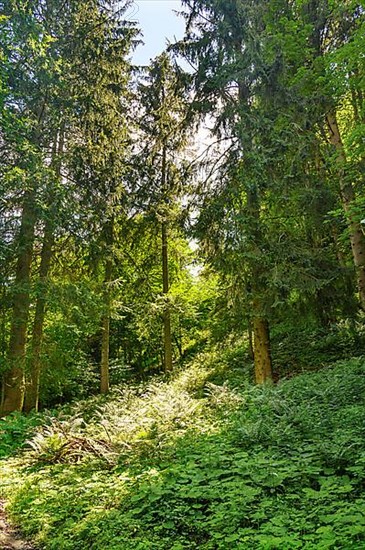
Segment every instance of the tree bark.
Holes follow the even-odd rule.
[[[361,307],[365,310],[365,239],[361,229],[360,223],[356,220],[352,211],[352,207],[355,200],[355,192],[352,183],[347,180],[346,175],[346,168],[347,160],[335,110],[327,115],[327,122],[330,134],[330,140],[337,153],[337,163],[340,188],[340,194],[343,208],[347,217],[350,234],[350,241],[353,259],[357,276],[357,282]]]
[[[162,212],[164,218],[161,225],[162,251],[162,268],[163,290],[163,295],[165,299],[163,318],[164,332],[164,369],[166,373],[172,370],[172,343],[170,310],[168,302],[169,282],[168,259],[168,248],[167,223],[165,219],[166,213]],[[162,161],[161,174],[162,184],[161,186],[165,194],[166,191],[167,183],[166,149],[166,145],[164,143],[162,151]]]
[[[35,207],[35,186],[24,194],[20,230],[18,240],[18,254],[14,287],[13,310],[10,332],[10,338],[8,352],[8,360],[9,366],[3,377],[3,390],[1,408],[1,413],[5,415],[15,411],[21,411],[23,406],[25,390],[25,361],[27,328],[30,300],[30,278],[36,218]]]
[[[270,346],[269,329],[268,321],[260,316],[255,316],[253,320],[254,342],[254,356],[255,378],[256,384],[263,384],[266,382],[272,382],[273,378],[271,356]]]
[[[247,332],[248,336],[248,340],[249,348],[248,346],[249,351],[249,355],[252,360],[254,360],[254,353],[253,334],[253,328],[251,319],[249,317],[248,322]]]
[[[24,412],[29,412],[34,409],[38,412],[41,365],[41,353],[45,315],[48,293],[48,276],[52,258],[54,238],[53,227],[51,221],[47,220],[44,233],[44,237],[41,255],[41,259],[39,277],[39,284],[32,335],[31,356],[29,378],[27,382],[24,404]]]
[[[251,283],[252,299],[253,337],[253,351],[255,378],[256,384],[262,384],[273,380],[269,330],[269,324],[265,314],[265,310],[262,297],[264,291],[263,286],[265,284],[264,271],[262,264],[262,255],[261,244],[263,240],[262,231],[260,223],[260,202],[258,192],[256,188],[252,187],[247,193],[247,203],[248,209],[251,219],[251,228],[255,254],[255,262],[252,266],[252,279]]]
[[[168,257],[167,230],[166,223],[162,222],[162,255],[163,277],[163,294],[166,300],[164,314],[163,313],[164,329],[164,370],[167,372],[172,370],[172,347],[171,324],[170,309],[167,300],[169,289]]]
[[[110,325],[111,305],[110,284],[112,280],[113,263],[112,258],[112,253],[114,222],[113,217],[106,225],[105,231],[106,233],[107,257],[105,265],[104,288],[104,311],[101,322],[102,333],[101,348],[100,379],[100,394],[108,394],[110,387],[109,371],[110,361]]]
[[[108,311],[102,318],[102,331],[101,354],[101,367],[100,390],[100,394],[107,394],[110,388],[109,373],[109,362],[110,340],[110,314]]]

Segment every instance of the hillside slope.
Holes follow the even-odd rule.
[[[4,438],[1,466],[2,494],[8,501],[8,513],[39,546],[51,550],[96,550],[271,549],[365,549],[365,359],[357,358],[311,374],[305,374],[271,387],[251,387],[239,370],[224,371],[221,367],[194,366],[168,381],[155,381],[142,387],[118,388],[107,401],[97,397],[50,413],[23,419],[14,415],[0,424]],[[16,455],[11,456],[11,437],[21,444],[29,428],[34,434]]]

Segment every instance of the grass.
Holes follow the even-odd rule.
[[[18,442],[23,445],[18,453],[1,461],[2,495],[8,502],[8,512],[28,536],[48,550],[110,550],[279,549],[365,549],[365,358],[336,363],[333,367],[298,376],[273,387],[252,387],[243,370],[220,365],[217,361],[209,368],[207,357],[202,357],[192,367],[176,374],[170,381],[157,380],[139,387],[120,387],[107,399],[95,398],[29,419],[15,416],[3,421],[1,429],[9,434],[9,425],[20,424]],[[29,441],[24,448],[25,433]]]

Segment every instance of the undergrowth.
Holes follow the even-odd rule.
[[[169,381],[155,381],[138,388],[119,387],[108,399],[95,398],[61,409],[55,414],[45,413],[41,427],[32,427],[26,451],[1,462],[2,494],[8,501],[8,511],[24,532],[47,550],[109,550],[260,549],[264,550],[307,549],[365,549],[365,359],[357,358],[317,372],[304,374],[273,387],[253,387],[248,384],[246,375],[217,364],[210,368],[196,365],[177,374]],[[10,417],[1,426],[13,425],[21,417]],[[200,357],[201,364],[207,364],[206,358]]]

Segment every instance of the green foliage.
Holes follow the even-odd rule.
[[[27,441],[28,445],[34,450],[29,455],[37,462],[43,464],[70,463],[77,463],[86,458],[95,457],[108,465],[113,465],[113,461],[115,457],[111,443],[102,439],[97,440],[85,437],[81,432],[80,427],[85,424],[83,420],[79,415],[70,419],[62,420],[51,418],[49,424],[39,429],[32,439]]]
[[[189,12],[187,38],[179,47],[197,71],[183,78],[166,53],[155,60],[132,90],[129,56],[137,32],[123,17],[130,2],[66,1],[61,11],[55,1],[7,2],[3,6],[12,17],[1,16],[0,91],[0,201],[1,371],[6,367],[11,322],[22,329],[18,356],[21,368],[28,335],[28,361],[38,351],[42,368],[41,403],[47,406],[92,394],[97,388],[96,368],[101,356],[101,321],[111,317],[110,348],[112,381],[122,383],[106,397],[91,398],[37,416],[11,415],[0,422],[0,472],[7,480],[0,487],[13,520],[47,550],[123,550],[356,549],[365,548],[365,432],[364,334],[361,316],[356,317],[355,272],[347,239],[363,218],[364,101],[364,10],[355,1],[253,0],[182,0]],[[203,167],[205,179],[192,203],[201,258],[212,266],[196,279],[189,271],[193,257],[183,229],[192,171],[185,153],[191,128],[186,123],[195,108],[197,117],[208,113],[219,147],[210,146]],[[252,387],[246,330],[260,317],[270,320],[275,372],[290,378],[275,386]],[[192,360],[189,368],[150,380],[162,363],[162,319],[172,327],[175,358]],[[55,262],[43,273],[39,253],[50,234]],[[16,248],[23,218],[29,251],[23,259]],[[43,300],[38,344],[32,349],[32,323]],[[23,324],[10,313],[17,296],[23,299]],[[328,134],[329,113],[337,116],[340,139]],[[292,374],[330,365],[341,358],[348,359],[324,370],[291,378]],[[122,381],[134,374],[144,381],[137,385]],[[12,374],[2,387],[9,388],[14,380]],[[161,285],[161,249],[165,252]],[[16,281],[16,272],[32,273]]]
[[[5,420],[4,418],[0,419],[0,457],[3,458],[13,454],[17,452],[21,449],[26,446],[26,441],[34,432],[36,427],[44,421],[44,417],[40,415],[34,414],[26,417],[20,413],[16,412],[9,415]]]
[[[336,360],[365,355],[365,341],[364,326],[360,318],[358,321],[346,320],[328,327],[294,327],[284,323],[274,326],[272,332],[272,346],[275,369],[280,377],[289,376],[310,369],[316,370],[320,366],[330,365]]]
[[[85,269],[79,269],[79,278],[77,282],[66,280],[57,273],[54,274],[54,281],[50,288],[47,320],[45,324],[44,343],[42,357],[42,372],[40,392],[42,406],[48,408],[54,406],[58,403],[67,401],[73,398],[79,399],[97,391],[98,385],[98,371],[91,349],[94,336],[99,333],[99,323],[101,307],[100,298],[97,285],[85,273]]]
[[[2,471],[8,476],[9,484],[4,490],[9,500],[9,512],[25,531],[48,549],[79,550],[86,548],[124,550],[151,549],[256,549],[265,550],[306,548],[310,549],[363,548],[365,541],[364,499],[365,463],[364,448],[365,402],[364,358],[337,363],[333,368],[302,375],[273,387],[250,387],[243,376],[240,381],[236,370],[232,380],[227,368],[217,363],[215,367],[194,366],[177,374],[168,382],[161,381],[134,388],[121,387],[110,400],[95,398],[59,412],[59,419],[46,424],[32,440],[33,449],[12,463],[2,463]],[[71,455],[55,459],[60,447],[58,439],[62,432],[68,441],[79,440],[90,442],[78,453],[76,464]],[[90,449],[99,440],[108,441],[118,457],[111,468]],[[223,385],[216,382],[226,368],[227,379]],[[39,461],[40,454],[46,451],[52,460]]]

